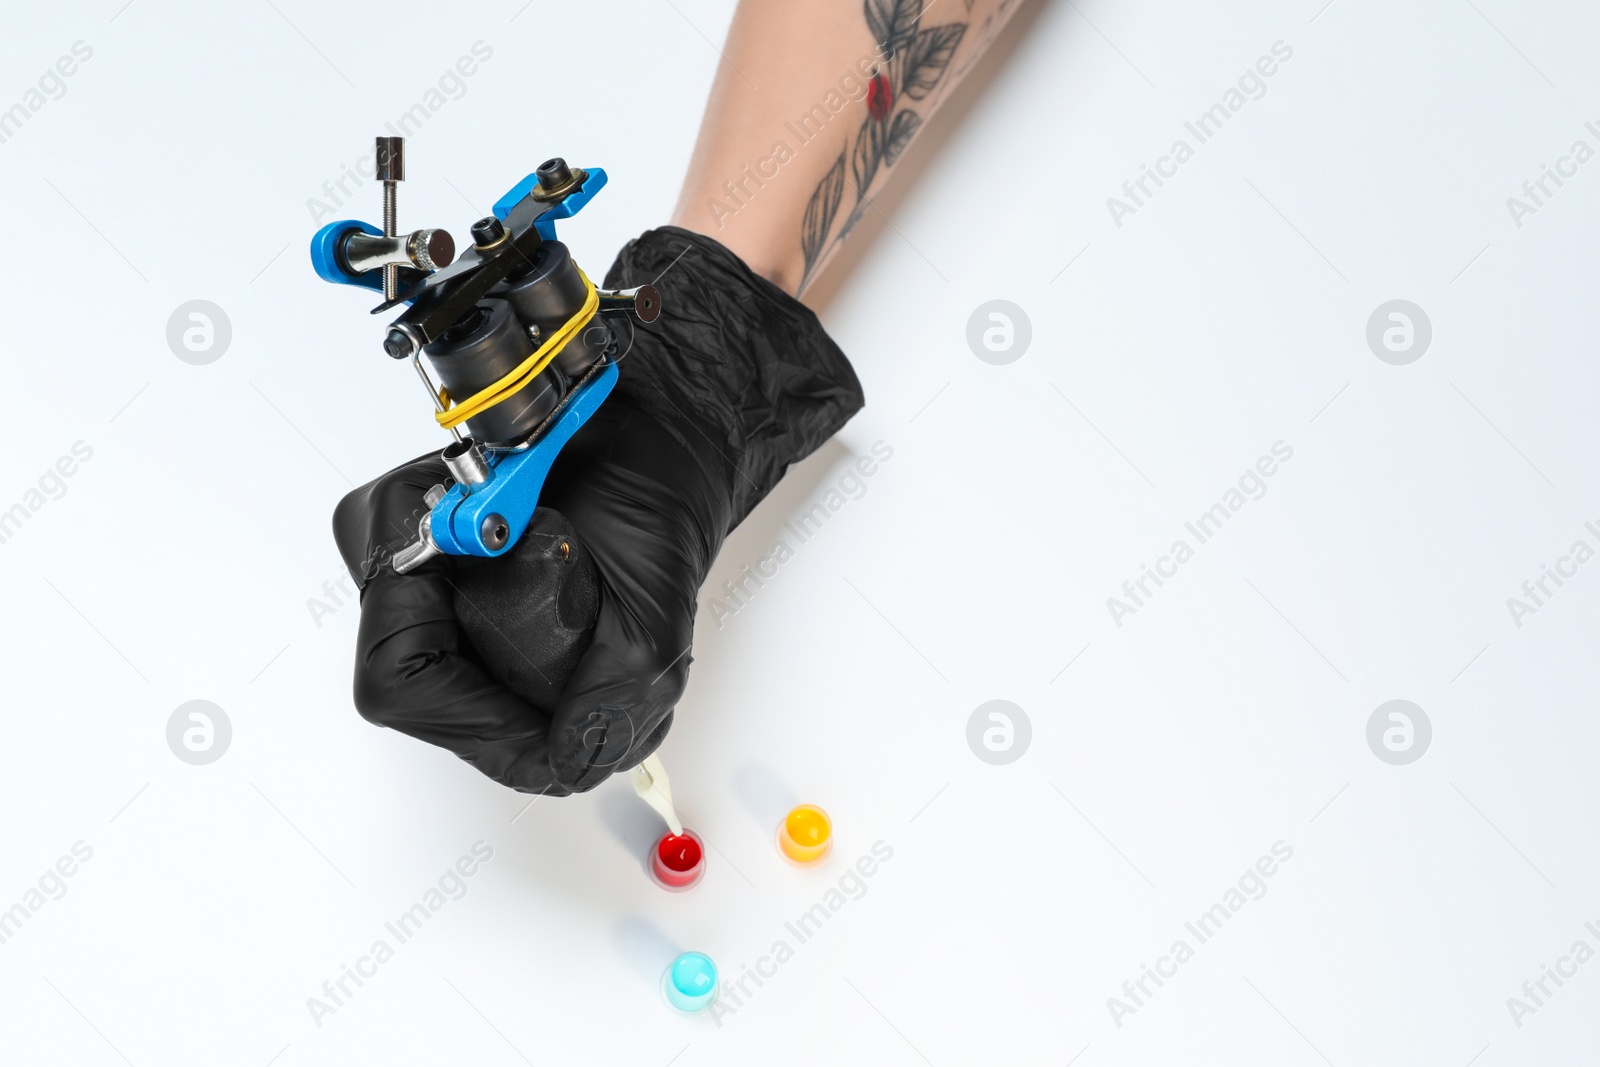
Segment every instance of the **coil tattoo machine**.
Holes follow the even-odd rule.
[[[394,569],[403,574],[438,554],[498,557],[514,547],[533,516],[544,481],[559,451],[607,398],[618,380],[619,334],[613,324],[619,314],[653,322],[660,310],[660,296],[650,284],[623,291],[598,290],[555,236],[555,221],[575,216],[608,181],[604,170],[571,167],[559,157],[548,160],[499,199],[490,214],[471,225],[472,246],[456,259],[454,240],[442,229],[422,229],[403,235],[397,227],[396,186],[404,177],[402,137],[377,137],[375,172],[384,194],[382,229],[354,219],[328,223],[311,240],[311,260],[318,275],[326,281],[382,291],[375,315],[405,307],[390,324],[382,346],[390,358],[411,361],[430,397],[436,422],[455,437],[440,453],[455,482],[428,489],[417,538],[393,555]],[[421,359],[424,355],[443,385],[436,387]]]

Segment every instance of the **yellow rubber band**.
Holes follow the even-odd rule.
[[[548,338],[525,360],[502,378],[470,397],[435,414],[435,419],[442,428],[453,428],[507,399],[528,385],[546,369],[563,347],[585,327],[598,311],[599,297],[596,288],[581,269],[576,269],[586,288],[586,299],[579,311]],[[442,396],[448,404],[448,394],[441,391]]]

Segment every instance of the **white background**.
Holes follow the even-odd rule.
[[[708,877],[691,895],[662,894],[640,872],[654,819],[620,779],[578,798],[532,804],[433,748],[362,722],[348,698],[357,607],[315,620],[307,603],[342,573],[328,518],[341,494],[440,440],[409,370],[384,358],[370,296],[317,282],[306,260],[311,198],[480,39],[494,55],[409,143],[401,226],[465,227],[548,154],[608,168],[613,183],[562,235],[593,275],[628,237],[669,217],[732,7],[730,0],[451,4],[97,2],[13,7],[0,46],[2,108],[81,39],[94,55],[0,151],[8,401],[0,509],[11,507],[80,439],[94,454],[0,551],[5,707],[0,908],[11,906],[80,839],[94,855],[0,950],[0,1059],[25,1064],[671,1063],[1500,1064],[1575,1062],[1594,1056],[1600,963],[1592,961],[1518,1028],[1505,1002],[1600,922],[1594,662],[1600,564],[1591,563],[1518,628],[1505,603],[1598,520],[1593,234],[1600,228],[1600,163],[1591,163],[1518,228],[1505,202],[1600,119],[1594,12],[1578,3],[1459,0],[1040,4],[1026,11],[903,168],[922,177],[857,239],[858,265],[822,316],[861,374],[869,405],[729,540],[709,585],[731,579],[879,439],[894,457],[720,630],[702,610],[693,677],[663,754],[684,811],[714,845]],[[662,1007],[655,981],[675,950],[702,948],[736,978],[879,839],[894,857],[733,1016],[684,1020]],[[1105,605],[1278,440],[1294,457],[1144,608],[1117,627]],[[314,1024],[307,1002],[480,839],[495,858],[336,1013]],[[1116,226],[1105,204],[1279,40],[1294,56],[1142,209]],[[1106,1003],[1281,839],[1295,854],[1239,914],[1119,1027]],[[837,853],[821,871],[786,868],[771,847],[778,814],[801,799],[833,812]],[[1396,697],[1426,709],[1434,741],[1418,763],[1391,767],[1366,746],[1368,716]],[[1392,367],[1367,348],[1367,317],[1397,297],[1426,309],[1434,340],[1419,362]],[[1034,736],[1023,759],[995,768],[968,750],[967,717],[991,698],[1025,708]],[[190,767],[167,748],[167,718],[193,698],[225,708],[234,739],[219,762]],[[1033,344],[1009,366],[980,362],[964,340],[969,314],[996,297],[1026,309]],[[225,308],[234,338],[220,361],[189,366],[167,348],[167,317],[192,298]],[[339,216],[378,217],[370,183]]]

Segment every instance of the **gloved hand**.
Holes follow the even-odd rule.
[[[653,282],[663,295],[663,312],[653,324],[634,326],[615,391],[559,455],[541,495],[541,508],[518,548],[499,561],[440,557],[402,577],[384,557],[413,537],[427,486],[449,480],[441,461],[424,456],[349,494],[334,513],[335,538],[363,593],[354,700],[364,717],[450,749],[491,777],[520,791],[558,795],[590,789],[614,772],[631,768],[660,746],[688,677],[696,595],[725,537],[795,463],[837,431],[862,404],[861,388],[848,362],[807,308],[750,270],[720,243],[689,231],[668,227],[648,232],[624,248],[605,280],[610,289]]]

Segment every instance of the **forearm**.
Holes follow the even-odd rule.
[[[793,294],[815,281],[851,230],[872,207],[872,198],[892,179],[894,164],[1019,5],[1021,0],[825,0],[803,4],[742,0],[735,14],[675,215],[674,224],[711,236],[738,254],[750,267]]]

